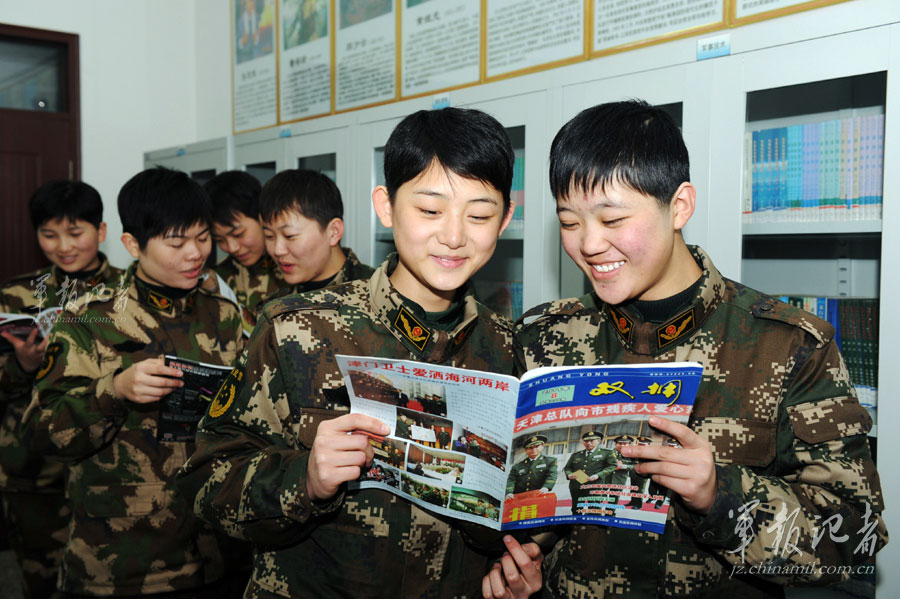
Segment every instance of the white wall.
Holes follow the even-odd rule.
[[[82,178],[99,190],[103,198],[109,235],[102,248],[116,266],[125,266],[131,260],[119,241],[121,227],[116,206],[117,192],[126,180],[143,168],[143,151],[197,138],[198,126],[197,110],[198,86],[196,53],[199,41],[195,27],[195,4],[178,0],[14,0],[0,0],[0,19],[10,24],[79,34],[80,62],[82,160]],[[223,22],[216,21],[212,26],[221,31],[227,24],[225,3],[221,1],[201,4],[219,4]],[[218,136],[229,130],[217,123]]]
[[[230,34],[231,28],[229,20],[231,2],[227,0],[194,0],[195,22],[196,76],[196,137],[192,139],[184,138],[173,139],[168,145],[198,141],[226,136],[232,132],[231,102],[232,97],[231,78]],[[144,150],[153,150],[160,146],[149,146]]]

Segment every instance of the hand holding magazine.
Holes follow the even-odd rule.
[[[0,313],[0,332],[7,332],[25,341],[34,329],[38,329],[37,341],[46,338],[62,311],[62,307],[56,306],[42,310],[34,315],[23,313]],[[14,349],[12,344],[0,335],[0,354],[12,353]]]
[[[648,421],[655,414],[686,425],[702,374],[702,365],[693,362],[548,368],[532,370],[521,378],[403,360],[338,355],[338,362],[350,394],[351,411],[377,417],[392,428],[389,437],[369,439],[375,450],[375,462],[353,486],[386,489],[438,513],[502,530],[571,523],[596,524],[663,532],[670,503],[668,490],[633,471],[638,461],[621,455],[623,444],[677,445],[677,441],[650,427]]]

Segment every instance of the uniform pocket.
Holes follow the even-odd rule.
[[[796,437],[809,444],[815,444],[855,435],[867,434],[872,424],[871,418],[862,406],[856,401],[850,398],[836,397],[787,407],[787,409]]]
[[[755,467],[763,467],[771,463],[775,458],[776,424],[772,422],[757,421],[737,418],[704,417],[694,419],[691,424],[691,428],[710,443],[715,461],[719,464],[737,464]]]

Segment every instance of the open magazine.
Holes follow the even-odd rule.
[[[392,428],[389,437],[369,437],[375,452],[375,462],[350,488],[382,488],[435,512],[502,530],[571,523],[600,524],[663,533],[670,502],[666,489],[634,472],[635,460],[623,457],[616,448],[630,443],[678,446],[677,442],[649,426],[649,416],[656,415],[686,424],[703,374],[701,365],[693,362],[541,368],[528,372],[522,378],[403,360],[337,355],[337,361],[347,385],[352,411],[377,417]]]
[[[46,338],[62,311],[62,307],[57,306],[44,309],[32,316],[24,313],[0,313],[0,332],[8,332],[22,339],[26,339],[34,328],[38,329],[38,340]],[[0,354],[10,353],[14,351],[12,344],[0,335]]]
[[[169,355],[165,355],[165,365],[182,371],[183,386],[175,389],[160,401],[160,411],[157,430],[158,441],[171,442],[193,442],[199,421],[205,414],[212,399],[231,371],[232,367],[205,363]]]

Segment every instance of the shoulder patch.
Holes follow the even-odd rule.
[[[834,335],[834,328],[826,321],[806,311],[771,297],[764,297],[751,305],[750,310],[754,317],[781,322],[800,328],[813,336],[818,342],[820,346],[830,342]]]
[[[56,364],[57,360],[63,349],[63,344],[59,342],[55,342],[48,345],[45,351],[41,365],[35,375],[35,382],[38,382],[44,378],[53,368]]]
[[[211,418],[218,418],[224,415],[233,405],[237,389],[236,385],[243,378],[243,373],[239,368],[234,367],[230,375],[221,386],[213,399],[210,403],[208,411]]]

